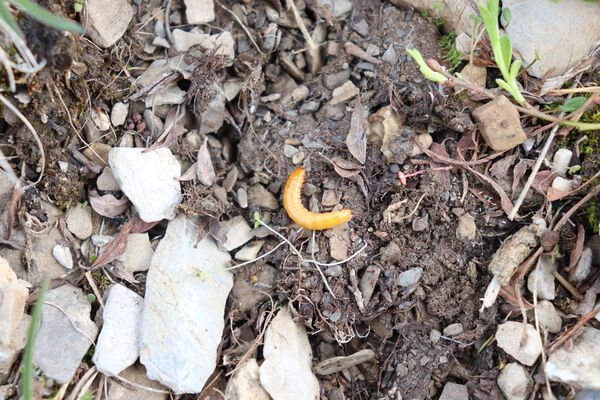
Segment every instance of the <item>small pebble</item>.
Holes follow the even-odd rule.
[[[292,163],[295,165],[299,165],[303,160],[305,156],[305,152],[301,151],[300,152],[293,156],[292,159]]]
[[[553,181],[551,186],[554,188],[564,192],[568,192],[572,190],[573,190],[573,183],[571,180],[558,176]]]
[[[69,270],[73,268],[73,261],[71,253],[69,247],[58,244],[53,248],[52,253],[53,255],[60,265]]]
[[[248,198],[247,193],[245,189],[240,187],[237,192],[237,201],[241,208],[247,208],[248,206]]]
[[[559,174],[559,175],[564,176],[569,165],[572,157],[572,151],[565,148],[560,148],[562,149],[557,150],[553,158],[552,166],[552,170]]]
[[[283,152],[285,157],[290,158],[294,157],[295,155],[299,153],[299,151],[296,147],[289,145],[285,144],[284,147]]]
[[[324,273],[329,276],[334,277],[340,277],[342,274],[343,270],[341,265],[336,265],[327,268]]]
[[[444,328],[443,332],[444,336],[448,336],[449,337],[457,335],[463,332],[463,327],[461,323],[454,323]]]

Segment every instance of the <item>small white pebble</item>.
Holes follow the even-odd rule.
[[[73,268],[73,261],[70,249],[66,246],[58,244],[53,248],[52,253],[53,255],[60,265],[69,270]]]
[[[552,166],[552,170],[560,175],[564,175],[570,163],[572,156],[572,151],[565,148],[560,148],[562,149],[557,150],[553,158]]]

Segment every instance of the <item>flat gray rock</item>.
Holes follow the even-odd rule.
[[[229,400],[270,400],[271,398],[261,385],[259,378],[259,367],[255,359],[252,358],[242,362],[242,365],[237,367],[237,371],[229,381],[227,384],[225,392],[225,398]]]
[[[115,284],[110,287],[103,314],[104,324],[100,333],[94,353],[93,360],[98,370],[106,375],[111,376],[117,375],[128,367],[134,364],[139,355],[139,346],[140,326],[143,307],[143,298],[131,290],[120,284]]]
[[[213,0],[183,0],[186,8],[186,19],[189,24],[204,24],[212,21],[215,19],[214,2]]]
[[[230,251],[241,246],[249,241],[253,236],[252,229],[246,221],[244,217],[240,216],[235,217],[221,223],[221,228],[226,238],[226,240],[223,246],[227,251]]]
[[[511,40],[513,47],[524,59],[523,65],[527,65],[536,59],[536,52],[540,59],[529,68],[527,72],[540,79],[553,68],[550,77],[561,75],[587,55],[589,51],[600,38],[600,29],[598,29],[598,20],[600,20],[600,7],[595,3],[580,1],[542,2],[535,0],[503,0],[502,7],[511,9],[511,21],[505,29]]]
[[[528,399],[533,387],[533,380],[525,367],[517,363],[508,363],[501,371],[497,379],[497,384],[507,400],[524,400]]]
[[[597,352],[600,348],[600,330],[588,327],[582,327],[575,335],[572,340],[572,345],[566,345],[559,348],[550,355],[544,369],[549,380],[568,384],[580,389],[589,389],[600,390],[600,359]]]
[[[108,392],[108,398],[111,400],[166,400],[169,396],[168,388],[155,381],[150,380],[146,375],[146,371],[143,365],[138,363],[128,368],[119,375],[121,377],[132,383],[139,385],[138,387],[122,384],[116,380],[111,380],[110,386]],[[153,391],[143,389],[142,387],[154,389]]]
[[[179,163],[168,148],[162,148],[142,154],[142,148],[112,148],[109,153],[108,160],[114,176],[122,190],[134,205],[141,219],[147,222],[158,221],[164,219],[172,220],[175,216],[175,209],[182,200],[180,182],[174,178],[179,178],[181,174],[181,168]]]
[[[403,287],[407,287],[411,286],[416,283],[421,279],[424,270],[420,267],[416,267],[403,272],[399,275],[396,282],[399,286]]]
[[[469,400],[467,386],[450,382],[445,385],[439,400]]]
[[[293,322],[289,309],[285,306],[278,313],[266,330],[263,351],[264,361],[259,370],[261,384],[274,400],[312,400],[319,399],[320,392],[318,380],[312,371],[312,351],[304,325]]]
[[[99,190],[106,191],[119,191],[120,189],[119,185],[114,176],[110,167],[105,167],[102,172],[97,178],[96,185]]]
[[[70,381],[74,375],[81,361],[94,341],[98,332],[98,328],[90,319],[91,304],[80,289],[69,285],[64,285],[48,291],[42,307],[40,327],[34,349],[34,364],[40,368],[47,377],[54,379],[57,383],[62,384]]]
[[[67,211],[66,218],[66,223],[68,230],[78,238],[84,240],[91,236],[93,231],[92,218],[92,210],[91,206],[78,203],[73,206]]]
[[[86,10],[87,18],[84,19],[86,23],[86,32],[95,43],[100,46],[105,48],[111,46],[121,38],[127,29],[130,22],[134,14],[133,6],[126,0],[92,0],[86,2]]]
[[[133,273],[134,272],[145,271],[149,269],[154,252],[147,233],[133,233],[128,236],[126,248],[124,254],[117,259],[122,262],[125,269]]]
[[[231,258],[229,254],[219,249],[214,241],[209,237],[205,238],[194,247],[197,237],[196,222],[181,215],[169,223],[165,236],[159,244],[152,259],[146,282],[145,304],[142,322],[140,346],[140,361],[146,366],[148,377],[161,382],[178,394],[200,392],[216,366],[217,348],[220,342],[224,326],[223,318],[225,303],[233,284],[232,273],[222,270],[226,268]],[[205,273],[203,277],[198,276],[199,269]]]

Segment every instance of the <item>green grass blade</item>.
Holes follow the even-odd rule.
[[[83,33],[83,27],[79,24],[73,21],[55,15],[47,10],[28,0],[7,0],[12,4],[25,12],[35,19],[44,24],[60,30],[64,30],[79,34]]]
[[[23,392],[23,400],[33,400],[33,377],[34,373],[33,360],[34,347],[37,334],[37,330],[41,315],[42,305],[48,289],[50,279],[47,275],[42,284],[37,301],[34,306],[31,316],[32,318],[27,337],[27,344],[25,348],[23,363],[23,372],[22,376]]]
[[[10,10],[4,1],[0,0],[0,19],[14,31],[19,37],[23,38],[23,35],[21,31]]]
[[[510,70],[510,80],[512,81],[516,80],[518,74],[520,70],[522,63],[522,61],[521,60],[517,60],[513,62],[513,63]]]

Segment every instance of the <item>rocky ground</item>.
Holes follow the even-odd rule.
[[[489,40],[484,33],[471,40],[475,10],[470,2],[310,0],[199,0],[169,1],[88,0],[77,14],[72,1],[41,4],[54,12],[79,21],[87,28],[84,37],[62,34],[21,15],[19,21],[32,51],[48,65],[34,76],[17,75],[17,91],[6,97],[32,125],[35,135],[8,105],[2,111],[0,147],[5,157],[0,185],[0,399],[21,398],[25,346],[36,300],[43,297],[37,339],[28,346],[33,352],[35,398],[74,399],[446,399],[600,398],[600,323],[597,296],[600,292],[599,177],[600,122],[598,24],[600,5],[588,2],[503,1],[502,23],[525,67],[537,56],[539,60],[518,76],[527,103],[521,109],[494,81],[500,76]],[[292,222],[283,206],[283,187],[298,166],[307,169],[301,200],[313,213],[352,208],[353,219],[329,230],[309,231]],[[405,49],[413,49],[440,63],[444,73],[461,72],[445,84],[428,81]],[[549,122],[564,117],[579,126],[575,129]],[[40,289],[46,276],[52,280],[44,297]],[[543,15],[553,33],[536,21]]]

